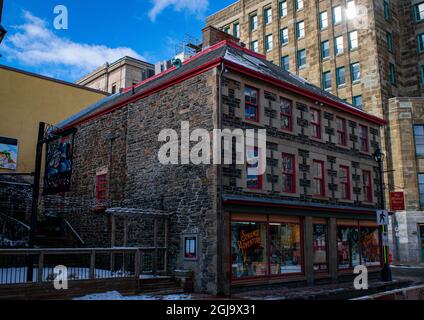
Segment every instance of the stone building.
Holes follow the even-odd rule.
[[[108,63],[98,68],[89,74],[85,76],[76,82],[77,84],[114,94],[118,92],[122,89],[136,84],[141,81],[143,81],[155,74],[155,67],[151,64],[138,59],[126,56],[110,64]]]
[[[155,211],[168,217],[168,274],[177,269],[193,270],[195,291],[225,294],[243,286],[285,283],[309,283],[332,281],[352,276],[353,268],[359,264],[368,265],[371,275],[381,270],[381,242],[375,216],[378,194],[378,169],[371,155],[380,143],[380,128],[384,121],[357,108],[267,61],[264,56],[250,51],[215,28],[204,28],[203,50],[183,64],[109,99],[59,124],[57,134],[76,128],[71,190],[58,196],[44,197],[44,210],[65,215],[88,246],[123,245],[120,239],[110,242],[112,229],[123,229],[110,223],[112,213]],[[182,122],[189,122],[190,130],[204,129],[211,133],[214,129],[267,129],[266,150],[248,149],[249,158],[258,159],[256,163],[234,164],[184,164],[183,147],[179,164],[160,164],[157,154],[164,144],[158,137],[163,129],[172,129],[179,133],[181,144],[184,133]],[[142,246],[149,242],[149,230],[142,215],[132,218],[129,234],[123,244]],[[263,162],[267,163],[264,175],[258,174],[258,165]],[[192,139],[191,152],[199,139]],[[241,155],[232,150],[234,159]]]
[[[221,29],[237,37],[253,50],[266,55],[267,59],[301,77],[363,110],[388,120],[391,115],[391,97],[421,97],[424,90],[424,24],[420,23],[424,20],[424,2],[420,0],[397,1],[391,0],[325,0],[319,1],[297,0],[240,0],[207,18],[207,24]],[[395,177],[414,174],[416,182],[421,171],[410,172],[408,168],[400,167],[391,157],[395,150],[401,149],[406,143],[402,140],[390,140],[394,136],[403,135],[392,131],[397,129],[388,127],[382,132],[383,148],[387,156],[386,171],[386,203],[389,204],[389,191],[404,191],[406,203],[417,194],[420,186],[416,183],[408,189],[398,189],[402,184],[397,182]],[[398,242],[407,239],[411,246],[410,254],[401,255],[401,261],[424,261],[424,255],[415,249],[424,245],[421,240],[424,234],[415,233],[424,223],[424,213],[421,208],[415,207],[414,214],[400,213],[409,220],[408,236],[402,236],[402,239],[394,239],[392,247]],[[410,162],[417,158],[411,153]],[[416,206],[412,201],[407,207]],[[394,233],[392,237],[396,238],[399,233]],[[412,131],[412,121],[408,129]],[[414,195],[408,196],[409,191]]]

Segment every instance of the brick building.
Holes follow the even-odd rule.
[[[421,97],[424,91],[424,26],[424,2],[420,0],[399,1],[387,0],[330,0],[313,1],[303,0],[240,0],[207,18],[207,24],[221,29],[236,36],[253,50],[266,55],[267,59],[348,102],[370,113],[388,120],[393,115],[390,106],[398,104],[398,100],[392,97],[406,98]],[[393,229],[392,248],[397,252],[394,256],[403,261],[424,261],[424,234],[420,234],[419,230],[423,230],[424,220],[423,206],[417,203],[417,197],[424,199],[424,192],[420,192],[419,177],[423,175],[419,166],[414,166],[418,171],[411,172],[411,166],[399,166],[397,150],[402,149],[407,142],[412,142],[411,148],[415,149],[414,141],[405,136],[405,140],[394,139],[404,136],[402,132],[396,132],[398,126],[388,127],[382,132],[383,148],[386,154],[386,197],[389,204],[389,191],[403,191],[405,195],[406,211],[398,212],[394,218],[405,223]],[[418,152],[413,151],[401,156],[407,161],[418,163],[422,157]],[[413,130],[414,122],[403,119],[403,127],[408,126],[408,131]],[[419,99],[408,99],[409,103],[420,105]],[[407,187],[401,177],[408,177],[409,184]]]
[[[44,197],[43,202],[45,212],[64,214],[88,246],[122,245],[117,237],[111,244],[111,229],[122,229],[110,223],[110,213],[154,211],[168,216],[168,274],[179,268],[194,271],[195,291],[214,293],[230,291],[244,285],[294,282],[311,284],[321,281],[333,281],[351,275],[353,267],[362,263],[369,267],[371,272],[379,272],[381,264],[380,235],[375,221],[378,193],[378,169],[371,155],[380,143],[380,127],[384,121],[357,108],[267,61],[265,57],[244,48],[214,28],[204,28],[203,50],[183,64],[181,68],[172,68],[59,124],[60,131],[76,128],[71,191],[58,196]],[[215,165],[211,164],[163,165],[158,161],[158,151],[164,144],[157,139],[162,129],[170,128],[180,132],[181,121],[189,121],[191,129],[263,129],[267,129],[266,160],[266,174],[253,176],[247,164]],[[144,245],[151,240],[144,216],[135,214],[131,218],[129,235],[125,237],[124,245]]]

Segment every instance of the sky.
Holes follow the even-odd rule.
[[[205,25],[206,17],[227,6],[237,0],[124,0],[118,1],[98,0],[4,0],[2,25],[8,32],[4,41],[0,46],[0,64],[72,82],[107,62],[112,62],[126,55],[141,59],[153,63],[170,58],[176,53],[179,44],[188,36],[201,39],[201,30]],[[55,8],[59,5],[64,6],[67,12],[67,29],[61,28],[66,26],[63,7],[55,13]]]

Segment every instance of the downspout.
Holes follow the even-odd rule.
[[[218,266],[217,279],[218,284],[217,293],[219,295],[225,295],[224,289],[225,271],[223,267],[223,263],[224,259],[223,254],[223,248],[224,244],[221,240],[224,238],[223,203],[223,176],[222,157],[222,153],[219,166],[218,164],[217,184],[219,188],[217,196],[217,223],[218,221],[217,230],[217,262]],[[222,78],[225,71],[225,67],[224,62],[221,62],[220,71],[218,78],[218,86],[217,90],[218,94],[217,105],[218,110],[217,115],[217,129],[220,130],[222,129],[222,118],[223,113],[222,104]]]

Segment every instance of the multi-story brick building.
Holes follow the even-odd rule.
[[[397,103],[396,99],[392,101],[392,97],[420,97],[424,90],[424,24],[420,23],[424,20],[424,2],[420,0],[401,1],[381,0],[323,0],[319,1],[297,0],[240,0],[211,16],[207,20],[207,25],[211,25],[233,34],[253,50],[265,54],[267,59],[321,87],[359,108],[388,120],[390,116],[390,106]],[[389,191],[405,191],[406,212],[395,213],[407,217],[408,222],[397,232],[393,232],[393,249],[398,252],[394,256],[403,261],[424,261],[424,255],[420,249],[424,244],[421,239],[424,235],[417,232],[424,223],[424,215],[423,208],[416,200],[419,194],[418,177],[422,171],[411,172],[409,167],[400,166],[396,160],[399,155],[391,156],[405,145],[405,141],[395,139],[403,136],[401,132],[396,132],[396,127],[386,127],[382,134],[386,156],[387,185],[386,192],[389,201]],[[411,152],[405,155],[409,161],[418,162],[421,156],[417,153]],[[405,175],[411,178],[412,185],[407,188],[398,178]],[[411,250],[404,250],[405,246],[395,246],[400,242],[411,245]],[[408,125],[411,131],[414,124],[410,121]],[[407,214],[408,210],[413,210],[416,214]],[[414,104],[414,98],[408,102]]]
[[[229,40],[219,41],[230,37],[213,28],[205,28],[203,50],[178,68],[172,68],[59,124],[57,133],[76,128],[71,191],[44,199],[44,210],[63,213],[89,246],[108,246],[112,227],[109,222],[111,212],[158,211],[169,216],[168,257],[168,272],[178,269],[194,270],[195,291],[228,293],[236,287],[255,284],[332,281],[351,275],[353,267],[361,263],[370,267],[370,273],[379,272],[381,264],[381,242],[375,216],[378,194],[378,170],[372,154],[380,143],[380,127],[384,121],[346,103],[341,99],[310,84],[267,61],[264,56],[250,51]],[[189,121],[191,133],[196,129],[205,129],[210,132],[215,129],[267,129],[266,157],[266,172],[262,175],[255,174],[255,164],[160,164],[158,153],[164,143],[158,137],[163,129],[173,129],[180,133],[183,121]],[[142,216],[131,215],[130,232],[126,227],[125,245],[144,245],[150,241]],[[262,150],[252,149],[253,154],[262,154]],[[200,153],[208,154],[208,148]]]

